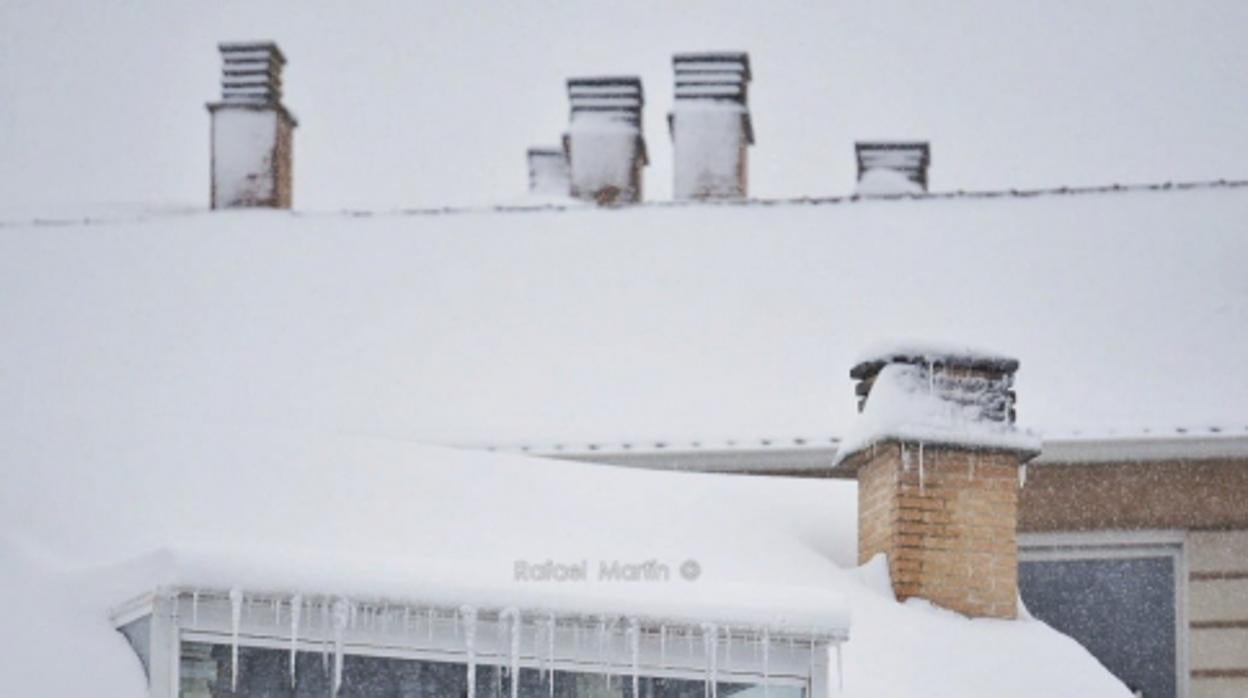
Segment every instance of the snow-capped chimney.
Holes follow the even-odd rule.
[[[930,145],[926,142],[856,142],[855,147],[857,170],[858,194],[888,194],[914,192],[926,192],[928,188],[928,169],[930,165]]]
[[[222,101],[207,104],[211,117],[211,208],[259,207],[290,208],[292,201],[292,137],[297,121],[282,103],[282,69],[286,61],[276,44],[268,41],[222,43],[218,46],[223,60]]]
[[[591,77],[568,79],[567,86],[570,103],[570,123],[564,145],[570,161],[571,196],[608,205],[639,202],[642,198],[642,169],[648,162],[645,143],[642,133],[642,110],[644,99],[641,80],[636,77]]]
[[[561,147],[534,147],[527,151],[528,176],[530,193],[557,196],[568,196],[570,189],[569,169],[567,155]]]
[[[859,479],[859,560],[864,563],[881,552],[886,555],[894,593],[900,601],[914,596],[973,617],[1015,618],[1017,614],[1017,518],[1019,489],[1024,485],[1026,463],[1040,452],[1039,440],[1015,426],[1013,376],[1019,365],[1015,359],[970,351],[905,347],[874,352],[852,368],[861,415],[839,446],[836,468]]]
[[[748,103],[748,84],[752,78],[748,53],[740,52],[679,53],[673,57],[675,81],[675,100],[673,110],[669,115],[669,127],[674,147],[674,199],[742,199],[748,195],[748,147],[755,143]]]

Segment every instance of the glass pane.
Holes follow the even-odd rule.
[[[240,647],[237,690],[231,690],[231,657],[230,646],[183,642],[181,695],[185,698],[221,698],[239,696],[251,698],[324,698],[330,693],[333,657],[313,652],[298,652],[295,682],[291,683],[288,650]],[[348,655],[344,660],[339,698],[452,698],[466,696],[466,672],[463,664]],[[554,698],[633,698],[631,676],[555,672]],[[696,680],[640,677],[638,698],[701,698],[707,693],[704,681]],[[510,678],[506,669],[479,665],[476,675],[476,695],[480,698],[510,698]],[[549,683],[534,669],[521,669],[519,695],[525,698],[546,698],[551,695]],[[749,683],[717,683],[718,695],[739,698],[759,698],[764,694],[761,687]],[[797,687],[772,685],[767,694],[772,698],[802,698],[804,691]]]
[[[1171,557],[1150,558],[1040,561],[1020,562],[1020,591],[1025,604],[1032,614],[1079,641],[1111,671],[1131,687],[1142,691],[1145,698],[1173,698],[1176,694],[1176,632],[1174,563]]]

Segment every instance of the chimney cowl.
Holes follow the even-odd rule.
[[[877,349],[864,355],[851,370],[860,416],[843,435],[838,447],[836,466],[848,474],[861,465],[861,453],[888,441],[944,445],[975,450],[1017,452],[1027,461],[1039,453],[1040,440],[1029,432],[1017,428],[1013,379],[1019,365],[1018,359],[994,353],[958,348],[909,344]]]
[[[855,142],[855,152],[857,167],[857,179],[858,183],[870,182],[872,175],[879,172],[894,173],[900,175],[924,192],[928,190],[928,171],[931,163],[930,144],[924,141],[871,141],[873,142]]]

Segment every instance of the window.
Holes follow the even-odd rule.
[[[241,646],[239,654],[239,676],[236,690],[231,690],[232,654],[229,645],[184,642],[182,656],[182,696],[189,698],[223,698],[237,696],[264,696],[268,698],[323,698],[331,693],[333,664],[319,652],[299,652],[292,685],[289,651]],[[465,665],[453,663],[353,655],[346,655],[338,698],[453,698],[467,696]],[[631,675],[602,674],[585,672],[555,671],[553,691],[547,675],[537,669],[521,668],[519,694],[523,698],[633,697]],[[639,698],[703,698],[706,694],[705,680],[645,676],[638,678]],[[483,665],[476,668],[476,696],[483,698],[509,698],[512,679],[507,667]],[[720,681],[716,686],[717,695],[750,698],[764,695],[760,686],[750,683]],[[779,684],[768,687],[768,695],[777,698],[801,698],[805,694],[799,686]]]
[[[829,668],[830,649],[845,639],[843,630],[770,633],[759,629],[672,620],[656,623],[639,619],[605,616],[526,614],[510,609],[501,611],[359,603],[337,598],[263,595],[242,597],[218,591],[163,591],[131,603],[114,621],[149,664],[153,698],[321,697],[335,695],[345,698],[410,698],[467,696],[470,665],[476,698],[510,698],[513,688],[523,698],[693,698],[697,696],[800,698],[825,693],[840,667]],[[136,618],[149,630],[133,633]]]
[[[1071,534],[1023,536],[1020,542],[1019,584],[1021,597],[1031,614],[1080,642],[1115,675],[1148,698],[1176,698],[1185,694],[1182,598],[1184,576],[1181,537],[1160,532],[1156,534]]]

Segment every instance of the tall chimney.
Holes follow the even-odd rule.
[[[529,193],[556,196],[568,196],[570,189],[568,158],[562,147],[532,147],[527,152]]]
[[[859,193],[900,193],[907,191],[927,192],[928,188],[928,169],[930,165],[930,145],[926,142],[856,142],[855,147]]]
[[[1017,613],[1017,506],[1027,462],[1039,453],[1039,440],[1015,427],[1013,377],[1019,362],[1008,357],[964,351],[918,348],[878,351],[856,365],[849,374],[857,381],[860,417],[838,447],[837,469],[858,477],[859,559],[863,563],[880,553],[886,554],[894,593],[899,600],[916,597],[973,617],[1015,618]]]
[[[606,205],[638,202],[643,198],[642,169],[648,162],[645,142],[642,133],[642,110],[644,99],[641,80],[636,77],[591,77],[568,79],[567,86],[570,103],[570,122],[564,145],[569,158],[572,196]]]
[[[741,52],[679,53],[673,57],[675,80],[675,98],[673,110],[669,115],[669,126],[674,148],[674,198],[681,200],[694,199],[738,199],[748,196],[748,147],[755,143],[748,103],[748,84],[752,78],[748,53]]]
[[[222,43],[218,46],[223,59],[222,100],[207,105],[211,118],[211,205],[212,209],[246,207],[290,208],[292,201],[292,137],[297,121],[281,102],[281,73],[286,59],[275,43],[267,41]]]

